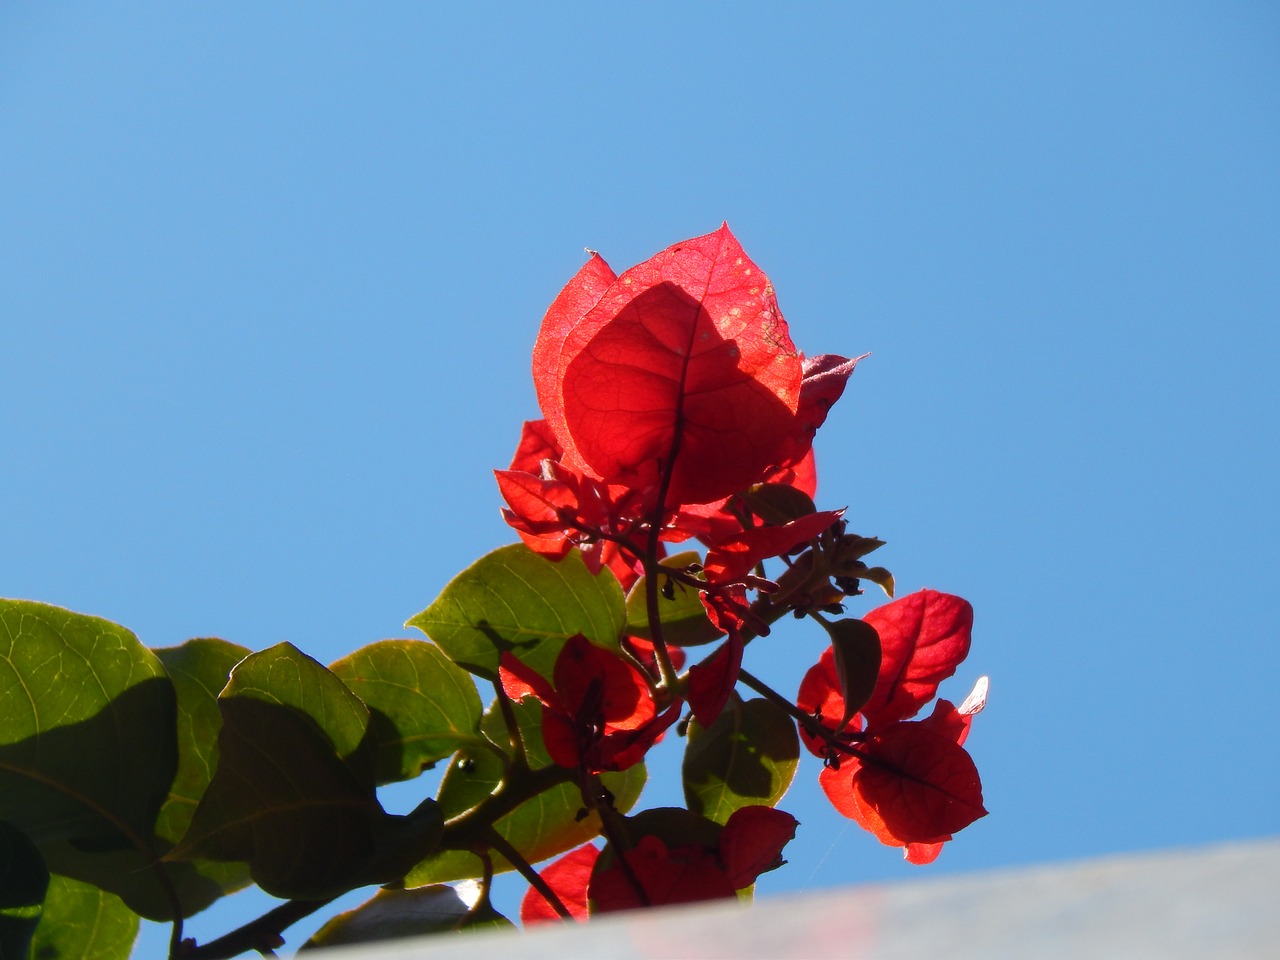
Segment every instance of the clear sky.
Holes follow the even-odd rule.
[[[809,762],[783,805],[803,822],[787,867],[761,880],[762,894],[1275,834],[1280,826],[1280,755],[1271,714],[1278,660],[1280,209],[1280,14],[1270,2],[439,4],[10,2],[0,14],[0,595],[46,600],[123,623],[154,647],[213,634],[259,649],[287,638],[323,662],[392,635],[472,559],[509,540],[490,470],[508,463],[522,420],[537,415],[528,359],[542,311],[593,248],[618,270],[726,220],[775,285],[794,340],[806,352],[872,353],[819,436],[820,506],[848,506],[852,529],[890,542],[878,555],[908,591],[925,585],[967,596],[977,609],[973,654],[941,693],[959,700],[980,673],[992,675],[992,697],[970,740],[992,814],[962,833],[931,868],[913,868],[827,807]],[[751,669],[791,691],[823,645],[816,631],[795,626],[748,650]],[[193,921],[196,936],[224,932],[252,903]],[[673,797],[675,780],[657,764],[653,798]]]

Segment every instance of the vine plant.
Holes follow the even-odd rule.
[[[170,960],[210,960],[281,947],[288,926],[357,887],[378,886],[366,904],[332,918],[303,948],[419,933],[511,925],[489,902],[494,873],[515,869],[530,883],[520,913],[525,923],[748,894],[759,874],[779,866],[798,821],[778,808],[804,747],[820,759],[819,783],[836,808],[917,864],[931,861],[954,833],[985,814],[978,772],[962,744],[985,699],[985,678],[959,708],[934,694],[969,651],[972,610],[962,598],[923,589],[853,619],[843,607],[868,581],[893,597],[893,576],[865,560],[883,542],[851,531],[842,510],[817,510],[812,440],[858,361],[828,354],[804,358],[793,345],[770,283],[726,228],[673,246],[618,276],[594,253],[548,309],[532,361],[542,418],[525,424],[513,462],[495,476],[519,542],[485,555],[451,581],[433,603],[407,622],[429,638],[380,640],[325,666],[286,642],[259,652],[206,637],[151,651],[120,625],[34,601],[0,601],[0,956],[128,957],[140,918],[172,922]],[[831,641],[793,699],[744,667],[744,657],[784,615],[810,619]],[[201,944],[183,936],[183,920],[251,882],[283,903],[227,935]],[[648,749],[665,737],[682,737],[685,806],[638,810]],[[385,812],[376,788],[415,777],[437,763],[448,763],[437,793],[405,816]]]

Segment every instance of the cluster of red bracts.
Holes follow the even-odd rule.
[[[875,628],[880,640],[881,664],[873,693],[846,724],[841,722],[848,713],[831,647],[805,676],[796,702],[800,709],[816,717],[832,735],[827,739],[800,728],[803,743],[826,762],[819,781],[833,805],[888,845],[904,847],[907,859],[915,863],[930,863],[953,834],[985,814],[978,771],[962,746],[974,716],[985,704],[987,681],[983,677],[959,709],[947,700],[937,700],[933,713],[924,720],[910,720],[934,697],[939,683],[952,675],[969,650],[973,617],[971,606],[961,598],[924,589],[869,612],[861,619]]]
[[[759,875],[783,864],[782,849],[793,837],[798,823],[791,815],[771,807],[758,805],[738,808],[718,831],[710,830],[707,837],[672,846],[655,834],[639,832],[632,846],[622,856],[625,864],[618,862],[616,855],[604,855],[592,843],[579,847],[548,865],[540,872],[543,879],[574,919],[586,919],[589,912],[610,912],[648,906],[661,906],[731,897],[754,884]],[[556,919],[560,916],[542,894],[531,887],[522,902],[521,922],[530,923]],[[652,813],[678,815],[686,811],[660,810]]]
[[[677,245],[618,276],[595,254],[556,298],[544,319],[534,351],[534,378],[544,419],[526,423],[510,468],[496,472],[507,521],[531,549],[555,562],[576,548],[594,573],[608,568],[626,590],[665,556],[665,544],[697,538],[706,548],[704,562],[685,571],[683,583],[698,589],[709,620],[726,639],[675,683],[641,661],[603,648],[618,638],[570,638],[547,679],[507,652],[501,659],[500,680],[507,697],[541,701],[543,742],[555,763],[591,774],[632,767],[678,718],[685,703],[704,728],[716,719],[738,680],[746,639],[769,632],[749,596],[767,597],[780,588],[760,574],[762,560],[795,555],[843,536],[842,511],[816,511],[812,440],[858,362],[831,354],[805,359],[795,350],[768,281],[726,228]],[[927,720],[912,719],[968,651],[972,612],[961,599],[924,590],[871,612],[864,618],[880,636],[880,668],[874,691],[863,704],[845,704],[843,683],[830,649],[806,677],[796,704],[804,743],[825,761],[820,783],[835,806],[886,843],[904,847],[909,860],[928,863],[952,834],[985,813],[977,771],[962,745],[986,687],[958,709],[942,699]],[[656,833],[639,833],[622,852],[582,847],[544,869],[542,876],[573,914],[637,906],[732,895],[779,861],[795,819],[767,806],[735,811],[714,841],[674,845]],[[825,571],[813,600],[788,596],[788,609],[801,613],[830,608],[850,590],[850,577]],[[789,503],[807,505],[772,516],[741,499],[763,485],[791,490]],[[555,915],[541,895],[530,892],[525,919]],[[684,658],[658,640],[668,664]],[[620,649],[635,651],[636,639],[623,637]]]

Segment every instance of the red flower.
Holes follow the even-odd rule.
[[[938,701],[931,717],[921,721],[910,720],[936,693],[939,682],[952,675],[969,650],[973,610],[964,599],[926,589],[871,611],[863,618],[880,635],[881,663],[873,693],[843,730],[837,728],[846,711],[832,649],[828,649],[803,680],[796,704],[846,740],[848,749],[833,748],[826,740],[801,730],[806,747],[827,761],[819,782],[837,810],[855,820],[886,844],[904,847],[908,860],[929,863],[952,834],[985,814],[978,771],[962,746],[973,717],[985,705],[985,677],[959,710],[945,700]]]
[[[582,767],[591,773],[626,769],[641,760],[654,741],[678,718],[681,707],[679,700],[658,716],[643,674],[621,657],[598,647],[579,634],[567,640],[555,662],[554,685],[507,651],[501,656],[499,674],[503,690],[513,701],[533,696],[542,702],[542,731],[545,745],[553,761],[563,767]]]
[[[782,864],[781,849],[794,837],[797,821],[788,813],[759,804],[734,811],[720,831],[715,846],[696,843],[673,845],[655,835],[642,836],[633,848],[623,854],[630,871],[643,890],[648,905],[657,906],[734,897],[736,891],[751,886],[760,874]],[[591,879],[590,898],[597,913],[637,908],[646,905],[620,865],[615,863],[605,870],[597,869]]]
[[[589,843],[571,851],[544,867],[539,872],[543,880],[557,896],[561,903],[575,920],[586,921],[588,914],[588,892],[592,871],[599,855],[599,849]],[[527,924],[563,919],[537,889],[531,886],[521,901],[521,922]]]
[[[923,721],[895,721],[884,727],[869,730],[867,739],[857,744],[856,753],[822,769],[820,785],[838,811],[856,821],[888,846],[904,846],[907,859],[917,863],[930,862],[954,833],[985,815],[979,775],[968,753],[961,747],[973,711],[962,715],[949,701],[939,700],[932,717]]]
[[[583,919],[589,903],[593,913],[734,897],[735,893],[754,884],[759,875],[782,864],[781,851],[793,837],[798,823],[790,814],[765,805],[742,807],[718,830],[708,821],[702,821],[708,830],[715,830],[716,843],[674,843],[655,834],[640,835],[634,846],[623,854],[631,877],[616,861],[601,870],[598,865],[599,851],[590,843],[569,853],[540,870],[541,876],[574,918]],[[531,887],[522,901],[521,918],[526,923],[560,918],[537,890]],[[631,878],[638,882],[644,893],[643,901]]]
[[[711,503],[757,482],[769,469],[799,459],[812,417],[798,418],[804,372],[767,278],[749,258],[724,225],[719,231],[674,245],[618,277],[595,255],[557,297],[544,319],[534,353],[534,377],[543,414],[565,452],[564,462],[594,478],[646,492],[651,504],[665,478],[667,505]]]

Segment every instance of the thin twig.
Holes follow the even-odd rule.
[[[494,829],[490,828],[485,840],[492,848],[503,856],[534,888],[562,919],[571,920],[575,919],[556,893],[518,850]]]

